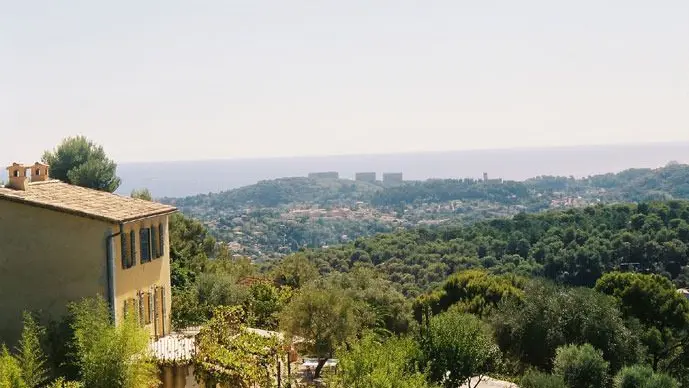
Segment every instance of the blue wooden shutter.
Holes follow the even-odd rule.
[[[130,242],[131,253],[130,262],[130,266],[134,266],[136,263],[136,235],[134,230],[130,231]]]
[[[127,257],[128,250],[127,243],[127,235],[123,233],[120,237],[121,241],[121,264],[123,269],[124,269],[128,268]]]
[[[141,263],[148,262],[151,260],[151,243],[150,228],[141,228],[140,231],[140,251],[141,249],[140,255],[141,259],[140,260]]]
[[[165,251],[164,252],[165,245],[165,239],[164,228],[162,223],[160,223],[159,226],[159,243],[160,255],[164,257]]]
[[[159,256],[158,247],[157,228],[156,228],[152,226],[150,229],[151,242],[151,246],[152,258],[156,260]]]

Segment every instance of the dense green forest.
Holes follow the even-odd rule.
[[[658,273],[676,281],[678,285],[685,285],[689,278],[686,270],[689,239],[689,201],[669,201],[632,204],[601,205],[564,211],[552,211],[536,214],[520,214],[510,219],[497,219],[479,222],[467,227],[422,228],[358,239],[351,243],[325,249],[303,251],[295,254],[313,261],[324,274],[333,271],[346,272],[357,264],[371,265],[398,285],[401,291],[412,296],[436,286],[449,275],[459,270],[478,267],[485,268],[495,274],[512,273],[527,276],[543,276],[568,285],[591,286],[606,271],[632,269],[645,273]]]

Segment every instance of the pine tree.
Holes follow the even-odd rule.
[[[48,373],[45,366],[46,362],[46,358],[41,347],[40,339],[44,332],[44,328],[37,324],[31,314],[24,312],[24,325],[20,342],[16,350],[17,353],[15,357],[21,368],[22,377],[28,388],[35,388],[43,386],[46,382]]]

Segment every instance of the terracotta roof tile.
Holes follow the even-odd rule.
[[[124,222],[151,216],[175,212],[176,208],[171,206],[149,201],[132,198],[67,184],[56,180],[49,181],[28,183],[25,191],[6,188],[0,188],[0,199],[4,199],[79,215],[114,222]]]

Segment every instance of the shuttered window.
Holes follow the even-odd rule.
[[[151,237],[149,228],[141,228],[140,231],[140,260],[142,264],[151,261]]]

